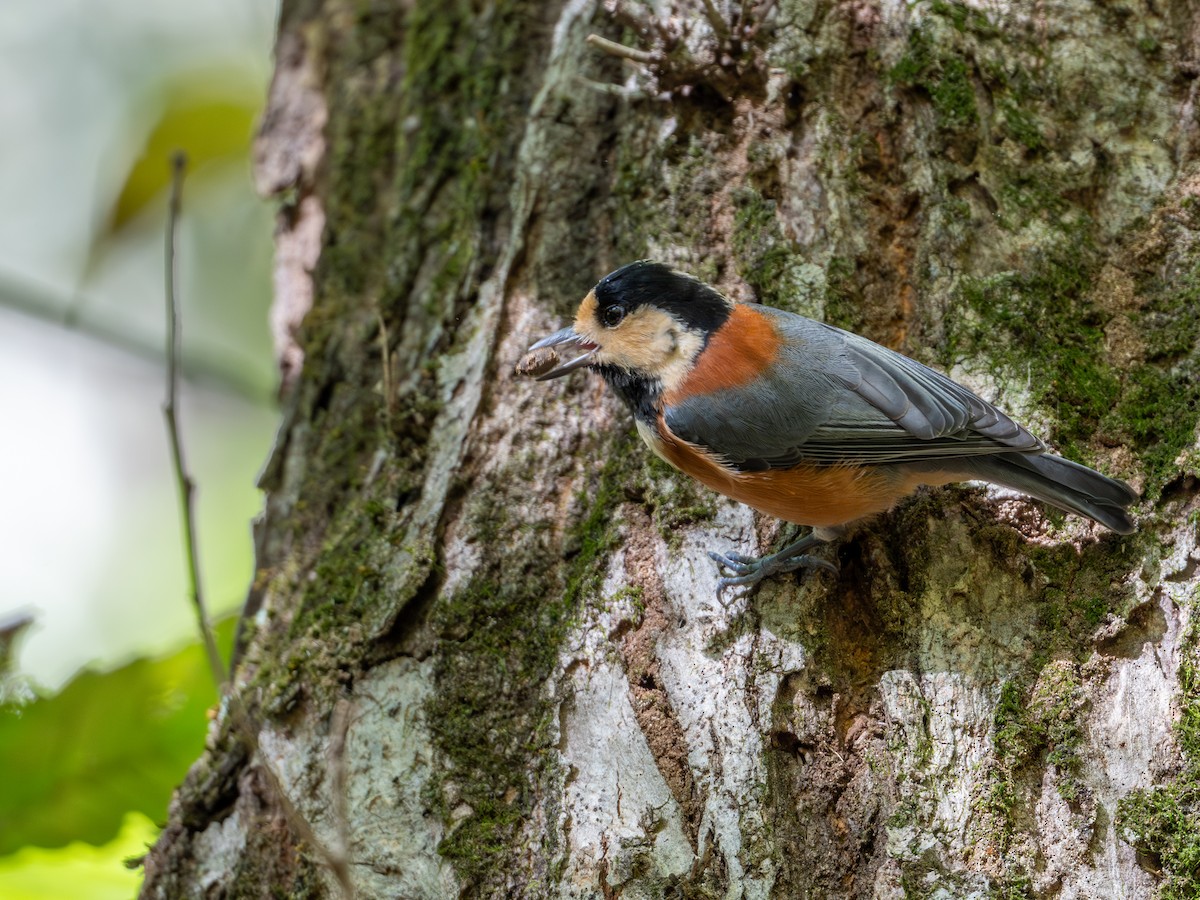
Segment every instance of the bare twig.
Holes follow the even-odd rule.
[[[335,818],[338,828],[338,847],[331,867],[342,886],[352,897],[352,887],[348,863],[350,848],[349,815],[347,805],[346,772],[346,744],[353,706],[348,699],[341,699],[335,707],[330,726],[330,739],[328,753],[328,765],[331,776],[331,791]]]
[[[775,5],[776,0],[765,0],[754,10],[754,23],[744,30],[746,40],[752,40],[756,37]]]
[[[654,60],[654,53],[634,48],[615,42],[593,33],[588,35],[586,39],[588,43],[608,54],[643,64],[648,64]]]
[[[178,151],[172,158],[172,177],[166,234],[166,254],[167,360],[167,394],[163,409],[168,431],[176,480],[179,492],[185,553],[193,605],[215,686],[220,693],[225,682],[226,675],[204,605],[196,546],[194,483],[187,471],[184,460],[176,406],[178,387],[179,326],[176,293],[176,233],[181,204],[182,188],[186,167],[186,155]]]
[[[723,42],[728,40],[729,36],[729,27],[723,16],[716,8],[712,0],[703,0],[703,4],[705,15],[719,40]]]
[[[53,289],[8,271],[0,270],[0,310],[9,310],[80,335],[137,359],[146,360],[158,365],[164,363],[161,340],[144,338],[100,317],[68,316],[69,298]],[[182,378],[193,381],[198,380],[223,393],[241,398],[260,406],[275,404],[272,392],[263,388],[253,378],[238,371],[237,367],[202,359],[190,359],[179,361],[179,371]]]
[[[345,847],[333,850],[321,840],[308,820],[294,804],[284,788],[282,781],[262,751],[255,727],[245,706],[235,694],[231,694],[231,709],[235,731],[259,760],[259,767],[266,777],[272,792],[294,834],[313,849],[337,879],[344,900],[354,900],[355,893],[350,874],[349,860]],[[348,825],[345,815],[344,792],[344,777],[338,778],[335,773],[333,790],[344,799],[335,809],[340,840],[348,843]],[[339,741],[344,748],[345,736],[344,732],[339,736],[336,732],[331,738],[331,742]],[[347,713],[344,727],[348,729],[349,717]],[[335,721],[334,728],[339,727]]]
[[[0,677],[6,674],[12,661],[13,652],[16,642],[22,634],[34,621],[33,616],[22,611],[18,611],[0,616]]]
[[[386,431],[390,434],[392,425],[391,416],[392,412],[394,393],[392,374],[392,360],[390,346],[390,337],[386,322],[381,309],[377,307],[376,312],[380,333],[380,338],[382,361],[382,389],[384,396],[384,410]]]
[[[602,94],[621,98],[627,100],[640,100],[649,98],[649,94],[644,90],[629,87],[623,84],[600,82],[576,75],[573,82],[584,88]]]
[[[185,467],[176,407],[178,389],[180,329],[176,293],[176,233],[181,204],[186,157],[181,151],[172,156],[172,178],[166,234],[167,374],[167,394],[164,407],[179,493],[187,565],[193,601],[207,657],[219,693],[226,685],[226,675],[207,615],[202,596],[196,542],[194,503],[194,483]],[[245,702],[233,689],[226,693],[232,731],[257,758],[275,799],[294,833],[315,850],[337,879],[345,900],[353,900],[354,894],[346,849],[349,840],[345,805],[344,762],[340,761],[342,749],[338,750],[340,769],[335,770],[334,784],[337,826],[341,848],[333,851],[319,839],[310,823],[294,804],[262,750],[257,727]],[[332,744],[344,749],[349,722],[349,703],[339,718],[335,712],[335,733]]]

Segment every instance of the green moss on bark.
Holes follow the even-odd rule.
[[[1136,449],[1146,475],[1148,497],[1155,498],[1166,484],[1188,468],[1187,451],[1195,446],[1200,417],[1200,316],[1196,315],[1200,299],[1200,250],[1196,237],[1200,229],[1200,213],[1186,202],[1181,209],[1184,219],[1173,224],[1176,229],[1190,232],[1180,251],[1139,278],[1136,286],[1144,303],[1130,313],[1131,329],[1144,344],[1144,359],[1127,374],[1123,395],[1103,421],[1107,431],[1126,437]]]
[[[1001,806],[1007,820],[1011,823],[1012,804],[1015,798],[1014,778],[1025,768],[1038,763],[1053,766],[1057,773],[1059,794],[1070,803],[1078,800],[1082,789],[1080,778],[1084,766],[1079,753],[1084,744],[1084,717],[1087,705],[1077,665],[1064,660],[1047,665],[1030,688],[1022,689],[1015,680],[1005,681],[994,717],[996,759],[1002,772],[992,800]]]
[[[553,706],[544,689],[560,658],[561,646],[583,602],[598,590],[604,563],[617,541],[614,514],[621,498],[628,438],[618,437],[605,456],[609,461],[577,498],[584,513],[562,542],[569,559],[559,559],[549,533],[535,524],[512,519],[498,506],[468,511],[479,529],[494,528],[504,533],[507,551],[490,556],[459,591],[438,600],[430,620],[441,642],[434,674],[435,690],[424,711],[436,746],[448,764],[430,799],[450,828],[439,849],[471,891],[484,892],[502,887],[501,875],[518,847],[515,836],[532,811],[537,781],[550,777]],[[544,848],[547,859],[556,857],[555,847]]]
[[[716,514],[717,495],[655,456],[640,440],[631,441],[630,454],[641,457],[642,466],[629,466],[630,475],[625,485],[626,496],[641,503],[649,512],[657,531],[664,540],[673,543],[679,540],[684,527],[711,520]]]
[[[962,130],[978,125],[979,115],[974,86],[974,62],[964,51],[964,46],[958,36],[967,31],[968,25],[987,25],[986,18],[962,4],[938,3],[932,5],[929,17],[909,34],[906,53],[888,72],[889,79],[898,86],[919,90],[929,97],[941,127],[951,130]],[[945,21],[949,21],[950,29],[938,27]]]
[[[1087,292],[1099,263],[1085,231],[1073,241],[1066,240],[1030,261],[1022,271],[963,279],[960,298],[971,315],[970,331],[953,337],[965,337],[967,356],[987,358],[1005,380],[1022,379],[1034,403],[1050,413],[1055,430],[1051,437],[1068,455],[1078,458],[1082,447],[1088,443],[1120,394],[1120,378],[1105,361],[1103,327],[1107,318],[1087,300]]]
[[[1054,431],[1050,436],[1069,458],[1089,460],[1098,444],[1127,446],[1134,451],[1145,478],[1147,499],[1156,499],[1162,488],[1181,472],[1181,454],[1194,445],[1200,414],[1200,320],[1194,313],[1200,298],[1200,251],[1192,234],[1171,238],[1179,244],[1169,261],[1133,266],[1135,302],[1125,315],[1141,349],[1131,364],[1119,369],[1109,358],[1108,346],[1115,313],[1097,293],[1096,279],[1103,257],[1083,221],[1064,230],[1060,238],[1019,271],[961,279],[958,298],[965,313],[948,333],[951,357],[987,358],[1002,382],[1022,384],[1034,404],[1049,413]],[[1200,231],[1200,220],[1174,224],[1178,230]],[[1145,229],[1160,228],[1162,214]]]
[[[1184,637],[1181,649],[1178,702],[1181,713],[1174,731],[1182,754],[1182,766],[1173,778],[1154,788],[1133,791],[1118,802],[1115,825],[1124,838],[1141,853],[1151,859],[1164,876],[1158,892],[1158,900],[1190,900],[1200,895],[1200,651],[1196,627],[1193,621]],[[1192,607],[1194,615],[1196,603],[1194,598]]]
[[[792,291],[788,290],[791,279],[787,277],[790,268],[795,262],[795,254],[780,232],[775,210],[776,204],[750,189],[743,189],[734,197],[738,207],[735,215],[732,242],[739,273],[755,291],[760,302],[777,307],[784,307],[792,301]]]

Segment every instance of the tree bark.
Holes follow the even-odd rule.
[[[145,896],[341,896],[333,863],[345,862],[356,897],[1133,897],[1192,896],[1200,834],[1200,700],[1191,612],[1197,589],[1200,178],[1196,161],[1197,8],[1189,2],[673,2],[656,5],[510,0],[283,0],[275,77],[257,149],[260,187],[280,202],[276,310],[286,413],[262,483],[267,493],[236,689],[258,735],[248,747],[225,704],[146,864]],[[998,490],[967,486],[923,492],[839,544],[840,573],[778,578],[722,606],[707,549],[765,550],[783,536],[777,524],[712,495],[655,461],[633,436],[629,416],[592,375],[542,385],[512,375],[525,347],[562,324],[599,275],[643,256],[676,264],[731,294],[823,318],[945,369],[1029,423],[1066,453],[1144,489],[1137,535],[1122,539]],[[585,39],[593,32],[636,51],[627,60]]]

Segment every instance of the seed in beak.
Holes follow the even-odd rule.
[[[524,377],[534,377],[539,376],[553,369],[559,362],[560,358],[558,353],[552,346],[529,351],[517,364],[515,368],[515,374]]]
[[[541,381],[559,377],[589,364],[593,356],[600,348],[595,344],[578,334],[571,328],[567,327],[535,343],[517,366],[517,372],[535,374],[537,379]],[[565,357],[567,362],[559,362]],[[552,356],[546,356],[547,350]]]

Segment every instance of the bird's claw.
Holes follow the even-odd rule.
[[[707,556],[720,566],[728,569],[740,575],[744,575],[753,570],[759,560],[734,551],[730,551],[723,554],[710,550]]]
[[[839,571],[837,565],[827,560],[807,555],[788,556],[781,553],[758,558],[750,557],[734,551],[723,554],[711,550],[708,555],[719,567],[729,570],[733,575],[721,577],[718,581],[718,597],[727,588],[757,584],[766,578],[804,568],[817,568],[826,570],[836,575]]]

